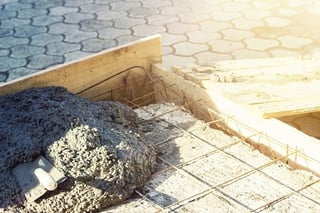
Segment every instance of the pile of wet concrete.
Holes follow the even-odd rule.
[[[73,95],[64,88],[60,87],[48,87],[44,88],[33,88],[21,92],[0,97],[0,141],[1,145],[0,154],[0,210],[15,210],[33,212],[64,212],[72,209],[73,212],[85,212],[99,210],[124,200],[131,196],[134,190],[144,185],[156,167],[156,152],[151,144],[146,144],[136,113],[130,108],[120,103],[107,101],[95,102]],[[46,194],[35,202],[27,202],[11,170],[18,164],[32,161],[41,155],[45,156],[60,172],[69,178],[54,191]]]

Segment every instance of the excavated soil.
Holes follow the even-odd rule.
[[[0,210],[14,212],[89,212],[98,210],[127,199],[136,188],[143,186],[156,167],[156,151],[152,145],[146,145],[144,135],[139,127],[139,121],[134,111],[125,105],[114,102],[94,102],[76,96],[68,92],[65,88],[57,87],[49,87],[45,88],[34,88],[15,94],[0,97],[0,139],[1,143],[0,156]],[[11,171],[17,164],[32,161],[40,155],[43,155],[61,172],[68,178],[66,182],[60,185],[58,189],[46,195],[35,202],[27,202],[16,180]]]

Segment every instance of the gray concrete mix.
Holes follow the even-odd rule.
[[[61,87],[49,87],[38,89],[31,89],[15,94],[0,97],[0,138],[1,145],[0,156],[0,210],[31,212],[64,212],[72,210],[74,212],[91,212],[114,204],[129,198],[136,188],[143,186],[156,167],[156,152],[152,145],[146,145],[144,135],[139,126],[139,120],[135,112],[123,104],[114,102],[93,102],[86,99],[77,97]],[[25,200],[24,195],[11,171],[18,164],[32,161],[40,155],[43,155],[61,172],[69,179],[60,185],[58,189],[47,194],[36,202],[29,202]]]

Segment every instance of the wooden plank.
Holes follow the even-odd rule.
[[[75,61],[45,70],[41,72],[18,79],[1,85],[0,88],[0,95],[17,92],[31,87],[60,86],[68,88],[70,92],[89,98],[97,96],[97,94],[102,94],[106,93],[105,98],[115,97],[118,90],[122,95],[126,94],[132,98],[140,96],[144,93],[148,92],[142,88],[146,83],[152,63],[158,63],[162,61],[161,48],[161,40],[159,35],[154,35],[126,45],[104,51],[94,55]],[[126,86],[131,84],[131,87]]]

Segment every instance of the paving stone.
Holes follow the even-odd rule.
[[[57,41],[61,41],[63,40],[63,36],[61,35],[53,35],[45,33],[41,34],[38,34],[31,37],[31,45],[42,46],[44,46],[50,43],[57,42]]]
[[[134,8],[130,8],[128,11],[128,15],[129,17],[138,18],[145,18],[146,16],[155,15],[153,14],[157,14],[160,12],[157,9],[153,8],[136,7]]]
[[[73,6],[77,7],[82,5],[94,3],[94,0],[66,0],[64,6],[70,7],[69,6],[73,7],[71,6]]]
[[[51,24],[63,21],[63,17],[61,16],[57,16],[46,15],[42,16],[38,16],[33,18],[32,20],[32,24],[36,26],[47,26]]]
[[[10,53],[11,52],[7,49],[0,49],[0,57],[4,56],[8,56]]]
[[[24,38],[19,38],[13,37],[9,36],[11,37],[4,37],[0,38],[0,48],[9,48],[13,47],[17,45],[23,44],[27,44],[29,41],[28,39]]]
[[[264,22],[261,20],[252,20],[246,19],[242,18],[244,19],[237,19],[232,21],[232,22],[234,25],[236,29],[250,30],[254,28],[264,26]]]
[[[114,47],[118,44],[113,40],[110,40],[94,38],[90,38],[92,39],[85,40],[80,43],[82,43],[82,47],[81,50],[85,52],[93,52],[91,53],[99,52],[99,51],[113,47]]]
[[[104,4],[108,5],[116,0],[94,0],[94,3],[97,4]]]
[[[195,57],[197,60],[197,64],[204,66],[210,66],[214,65],[214,63],[218,61],[229,60],[233,59],[233,57],[229,54],[218,53],[210,52],[204,52],[196,54],[195,53]]]
[[[63,16],[65,17],[64,22],[67,23],[71,23],[76,24],[80,22],[81,21],[95,18],[96,17],[92,14],[76,12],[72,13],[69,13]]]
[[[170,70],[172,66],[177,66],[182,67],[195,65],[196,63],[196,59],[193,57],[188,57],[178,56],[171,54],[169,55],[163,56],[162,65],[163,63],[164,68],[167,68],[165,69]]]
[[[221,38],[221,34],[212,32],[205,32],[201,31],[197,30],[199,31],[195,31],[187,33],[188,41],[194,43],[207,43],[214,40],[219,39]]]
[[[68,42],[72,42],[73,43],[82,41],[90,38],[97,37],[98,34],[95,32],[88,32],[77,30],[73,30],[75,31],[70,31],[65,34],[65,36],[64,41]]]
[[[31,69],[24,67],[19,67],[8,71],[9,76],[8,77],[6,80],[7,82],[8,80],[8,82],[24,76],[29,75],[35,73],[39,71],[38,69]]]
[[[99,20],[112,20],[117,18],[126,17],[127,15],[127,13],[123,11],[117,11],[105,10],[107,11],[99,12],[96,13],[98,21]]]
[[[210,47],[213,52],[228,53],[238,49],[244,48],[245,46],[242,42],[234,41],[218,40],[213,41],[209,42]]]
[[[0,82],[6,82],[8,78],[8,73],[6,72],[0,72]]]
[[[242,15],[243,14],[245,18],[251,19],[255,19],[259,20],[264,18],[267,17],[272,16],[272,13],[270,11],[266,10],[249,9],[245,9],[247,10],[242,11]]]
[[[158,8],[167,6],[171,6],[172,4],[173,3],[169,0],[160,0],[162,1],[156,0],[143,0],[142,2],[142,6],[145,8]]]
[[[174,49],[172,47],[168,46],[162,46],[162,54],[163,56],[167,55],[172,54],[174,53]]]
[[[273,57],[296,57],[300,56],[300,54],[294,51],[289,50],[282,48],[275,48],[277,49],[273,49],[269,51]]]
[[[75,12],[79,11],[79,8],[75,7],[70,7],[58,6],[56,7],[51,8],[50,7],[49,12],[50,10],[49,15],[58,16],[62,16],[66,14]]]
[[[279,46],[279,42],[276,40],[270,39],[253,38],[249,38],[244,40],[245,44],[246,42],[246,47],[249,49],[253,50],[257,50],[264,51],[270,48],[273,48]]]
[[[145,24],[146,23],[145,19],[139,18],[123,17],[122,18],[118,18],[113,20],[114,26],[116,28],[125,29],[129,29],[137,25]]]
[[[8,11],[20,11],[20,10],[32,8],[32,5],[30,4],[25,3],[13,2],[8,2],[10,3],[5,3],[4,5],[4,9]]]
[[[48,32],[52,34],[65,34],[71,31],[77,31],[79,28],[79,26],[74,24],[60,23],[55,23],[49,26],[49,30]]]
[[[110,21],[98,20],[94,19],[90,19],[88,20],[84,20],[79,23],[80,25],[80,30],[85,31],[95,31],[102,28],[106,27],[110,27],[114,24]]]
[[[166,25],[167,29],[167,32],[175,34],[184,34],[190,32],[195,31],[199,29],[199,26],[197,24],[193,24],[177,23],[170,23],[172,24],[168,24]]]
[[[271,55],[269,53],[262,51],[257,51],[245,49],[238,49],[240,50],[236,50],[231,53],[234,57],[236,59],[247,59],[264,58],[269,58]]]
[[[10,18],[6,19],[3,19],[1,22],[1,28],[6,28],[11,29],[15,27],[22,26],[20,25],[25,25],[30,23],[30,20],[26,19]]]
[[[14,58],[19,58],[23,59],[33,55],[36,54],[40,54],[45,52],[45,48],[43,47],[39,47],[28,45],[19,45],[12,48],[11,47],[11,52],[10,56]]]
[[[281,46],[287,48],[291,48],[296,49],[303,48],[301,47],[311,44],[313,42],[310,38],[296,37],[298,36],[289,35],[285,35],[280,37],[277,39],[281,42]]]
[[[197,23],[202,21],[209,20],[211,18],[209,14],[200,14],[186,13],[182,13],[184,14],[179,14],[178,17],[180,17],[180,22],[183,23]]]
[[[252,4],[254,8],[259,9],[263,9],[268,10],[279,7],[280,5],[280,1],[265,1],[261,0],[259,1],[252,1]]]
[[[228,29],[220,31],[222,34],[224,39],[227,40],[236,41],[240,41],[247,38],[255,36],[254,35],[254,33],[250,31],[246,30],[229,29]]]
[[[33,2],[33,7],[37,9],[38,8],[46,9],[54,7],[63,5],[64,4],[64,0],[49,0],[51,1],[45,0],[37,0]],[[67,1],[65,2],[67,2],[71,1],[69,0]]]
[[[131,31],[127,29],[119,29],[108,27],[109,28],[105,28],[98,30],[98,36],[99,38],[108,39],[115,39],[120,36],[126,35],[130,35],[131,33]]]
[[[189,7],[191,8],[193,13],[200,14],[209,14],[213,12],[221,9],[219,4],[218,3],[217,1],[216,4],[205,4],[201,2],[196,1],[192,1],[193,5]]]
[[[92,4],[88,4],[82,5],[80,7],[80,12],[87,13],[95,14],[95,13],[99,12],[108,11],[109,9],[109,5],[105,4],[91,3]]]
[[[14,36],[19,37],[30,37],[37,34],[46,32],[47,30],[47,28],[45,27],[38,27],[30,25],[24,25],[13,28],[15,31]]]
[[[31,18],[35,16],[44,15],[48,14],[47,13],[47,10],[43,9],[36,9],[30,8],[32,9],[24,9],[19,11],[17,17],[20,18]]]
[[[194,44],[187,42],[180,42],[171,46],[175,49],[175,55],[184,56],[192,56],[197,53],[201,52],[206,51],[209,49],[207,45],[203,44]]]
[[[308,2],[309,1],[294,0],[289,0],[287,5],[290,7],[299,7],[308,6],[306,5],[310,3],[310,1]]]
[[[247,2],[225,2],[227,3],[223,3],[221,6],[223,10],[228,11],[235,12],[239,12],[247,10],[248,8],[252,8],[251,4]]]
[[[13,35],[14,32],[13,29],[3,28],[0,27],[0,37],[4,37],[8,36]]]
[[[183,41],[187,41],[187,36],[185,35],[175,35],[171,34],[164,32],[166,33],[161,33],[161,41],[162,45],[166,46],[170,46],[170,45]]]
[[[201,22],[200,25],[202,31],[209,32],[218,32],[224,29],[228,29],[233,27],[232,26],[230,23],[226,22],[207,21],[203,22]]]
[[[269,17],[263,20],[267,21],[266,22],[267,26],[274,27],[284,27],[290,25],[292,23],[290,19],[285,18],[273,17]]]
[[[44,69],[50,66],[51,66],[63,63],[64,61],[64,60],[63,56],[54,56],[41,54],[39,55],[34,55],[30,57],[29,58],[29,62],[27,66],[27,68],[36,69]]]
[[[320,4],[318,1],[316,5],[313,5],[306,8],[306,10],[309,14],[316,15],[320,15]]]
[[[287,17],[290,17],[298,14],[298,11],[296,9],[288,8],[278,8],[277,10],[279,14],[279,15]]]
[[[178,22],[179,20],[180,19],[176,16],[160,15],[153,15],[146,17],[147,23],[147,24],[152,25],[161,25],[159,26],[165,25],[171,23]]]
[[[9,70],[17,67],[23,66],[28,62],[24,59],[17,59],[9,57],[0,57],[0,72],[5,72]]]
[[[166,32],[166,28],[162,26],[155,26],[143,25],[139,25],[132,28],[133,34],[133,35],[138,36],[148,36],[164,32]]]
[[[142,38],[143,37],[138,36],[126,35],[122,35],[124,36],[120,36],[115,39],[116,40],[118,45],[123,45],[131,42],[136,41]]]
[[[89,56],[93,54],[91,53],[80,51],[74,51],[72,52],[71,52],[64,54],[65,60],[65,62],[70,62],[76,60],[78,60]]]
[[[120,1],[116,1],[111,3],[110,2],[111,10],[116,11],[127,11],[131,8],[138,7],[142,5],[138,2],[128,2]]]
[[[241,13],[237,12],[218,11],[215,11],[211,13],[211,17],[212,17],[214,21],[230,21],[234,19],[238,18],[242,16]]]
[[[183,13],[193,12],[192,11],[190,8],[183,7],[169,6],[165,6],[167,7],[161,7],[160,10],[160,14],[163,15],[173,16]]]
[[[46,54],[53,55],[58,55],[56,56],[63,55],[66,53],[78,50],[80,50],[81,46],[80,44],[74,44],[62,42],[54,42],[47,45],[46,46],[46,50],[47,48]]]
[[[13,18],[17,16],[17,12],[15,11],[9,11],[1,9],[0,12],[0,20],[6,19]]]

